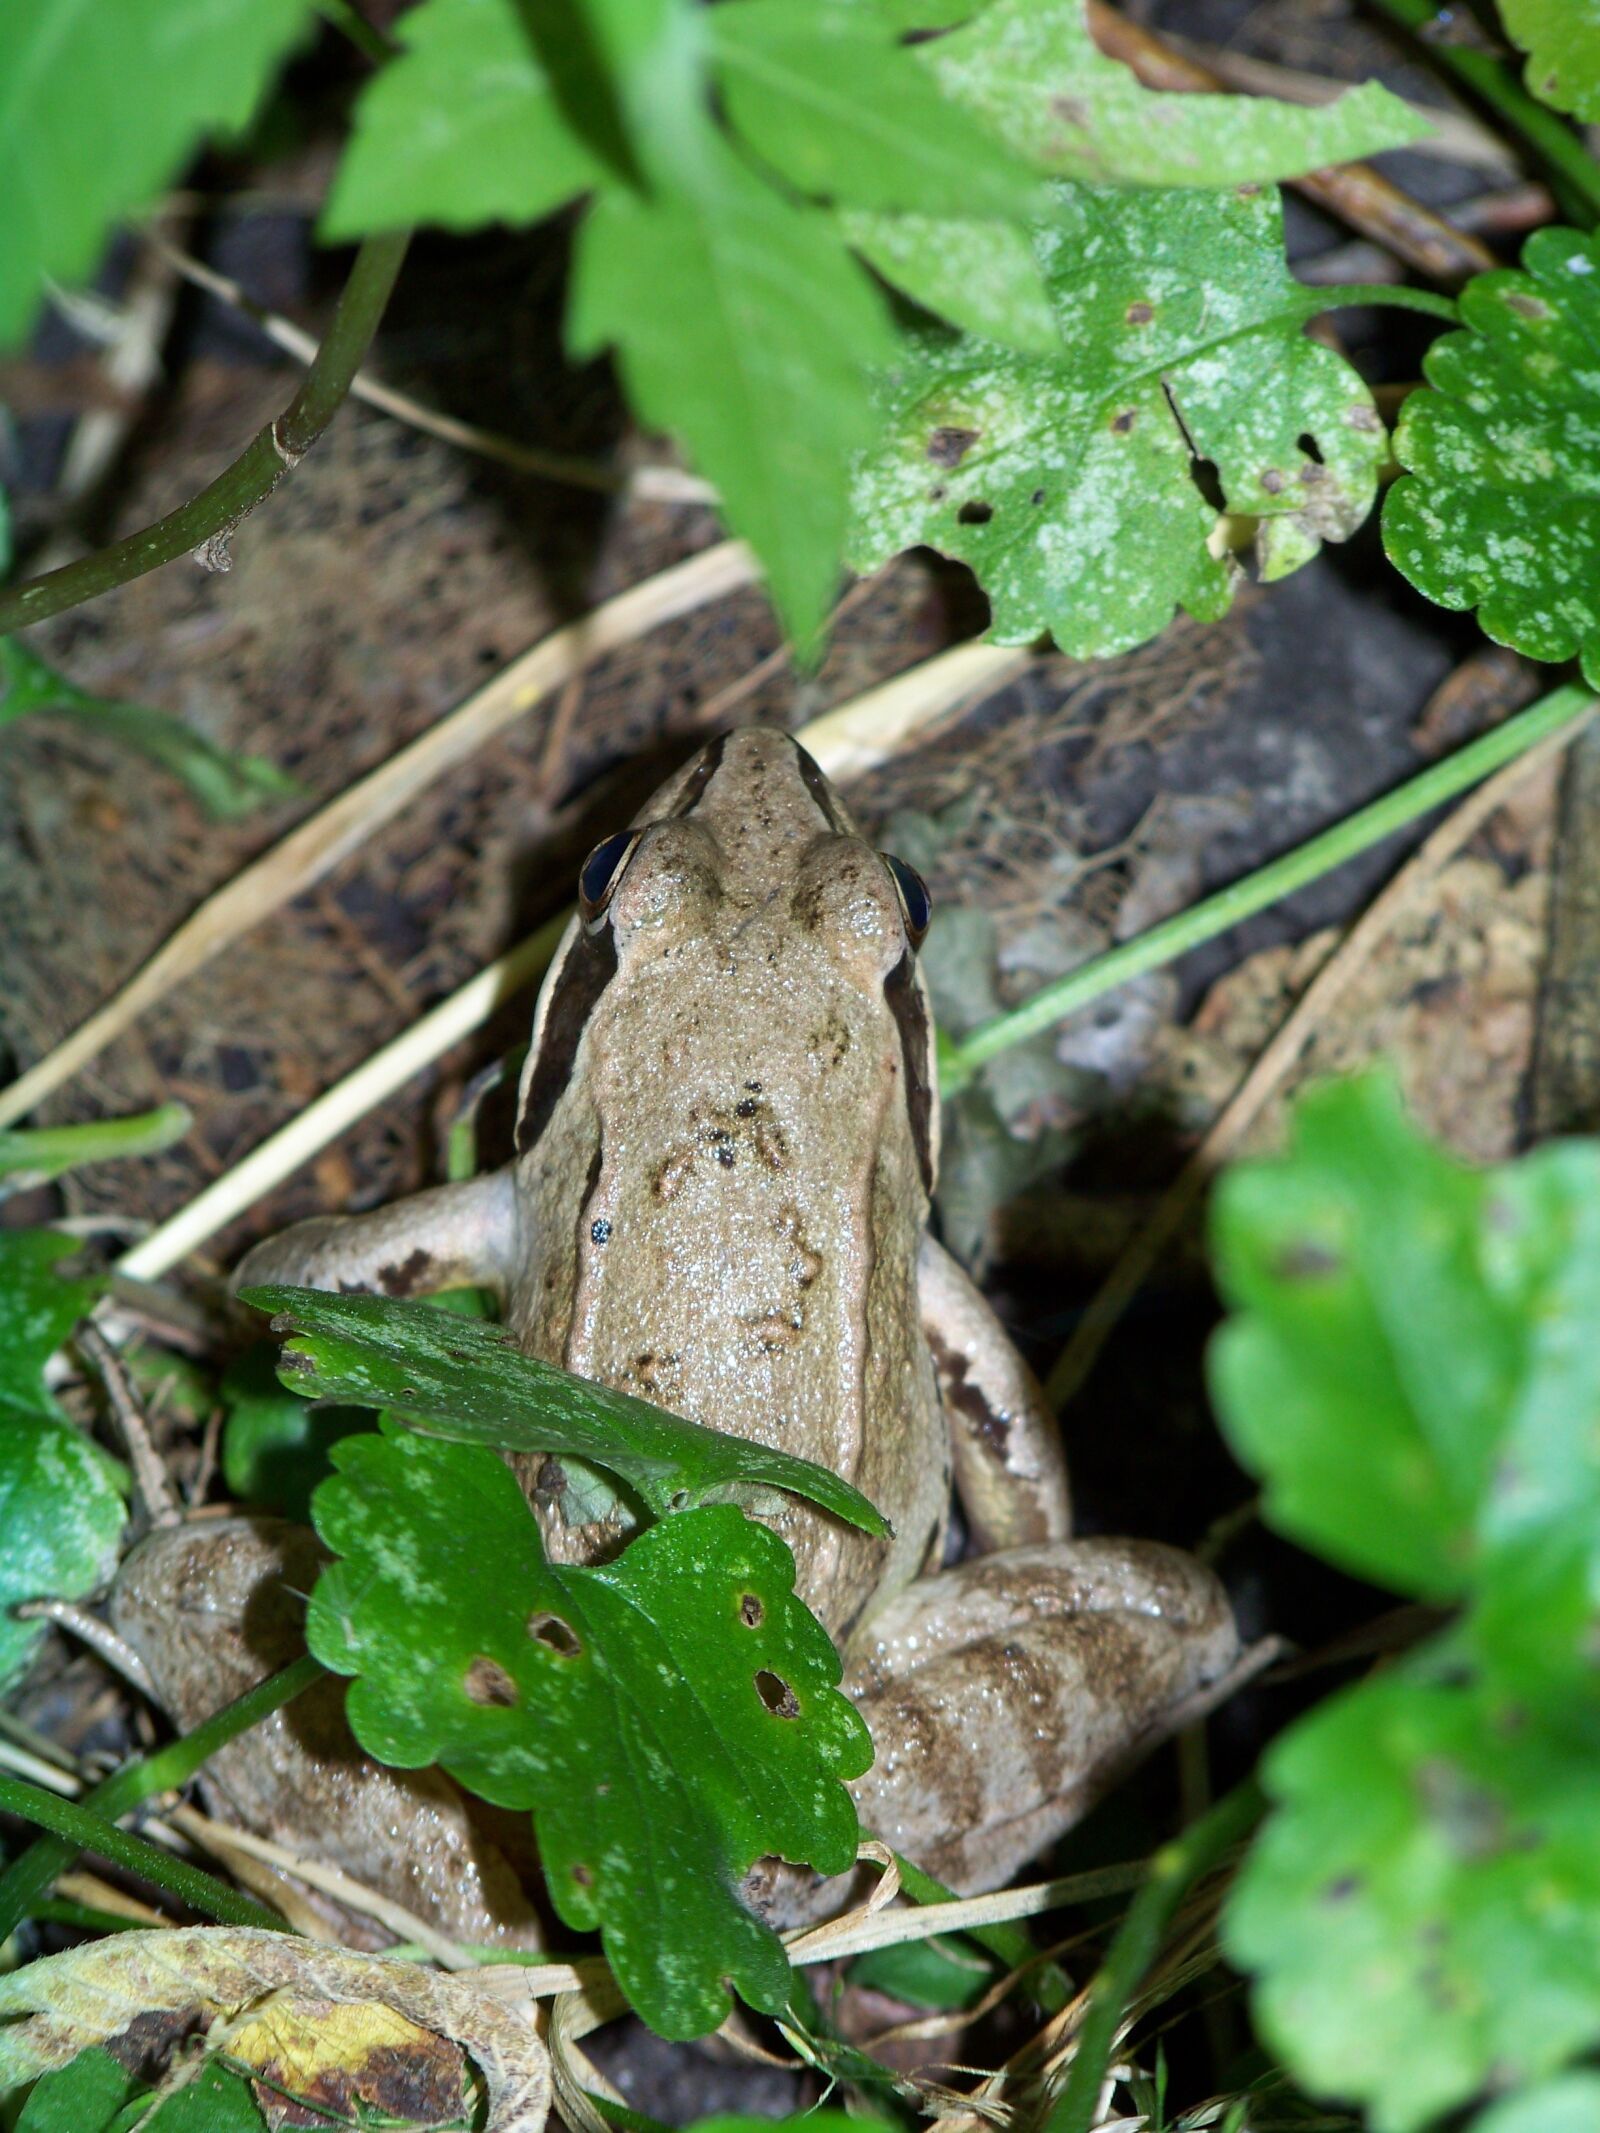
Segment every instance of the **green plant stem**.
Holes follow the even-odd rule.
[[[239,524],[303,458],[337,411],[370,347],[404,258],[409,231],[370,236],[359,248],[331,327],[300,387],[282,415],[257,434],[242,454],[190,502],[120,542],[0,593],[0,637],[82,603],[189,553],[210,548],[216,567],[224,567],[219,554]]]
[[[75,1809],[88,1815],[98,1831],[156,1794],[182,1786],[219,1749],[282,1707],[323,1677],[323,1669],[308,1654],[256,1686],[188,1733],[141,1760],[128,1764],[85,1794]],[[0,1880],[0,1945],[5,1941],[84,1846],[63,1833],[42,1837],[12,1863]],[[267,1921],[277,1927],[281,1922],[267,1914]]]
[[[167,1853],[79,1804],[16,1778],[0,1775],[0,1812],[23,1817],[79,1850],[91,1851],[164,1887],[189,1907],[228,1924],[284,1929],[282,1917],[203,1871]]]
[[[1071,1998],[1071,1984],[1057,1963],[1040,1960],[1040,1953],[1026,1927],[1017,1922],[1001,1922],[985,1927],[964,1928],[958,1936],[976,1943],[999,1960],[1008,1972],[1027,1970],[1027,1991],[1046,2014],[1056,2014]],[[896,1852],[903,1892],[918,1906],[930,1906],[957,1900],[955,1892]]]
[[[1133,978],[1172,961],[1274,903],[1302,889],[1466,789],[1582,715],[1595,700],[1592,691],[1575,682],[1557,689],[1524,711],[1287,854],[1139,936],[1046,985],[1018,1007],[980,1024],[959,1042],[941,1048],[941,1087],[946,1094],[960,1089],[988,1059],[1045,1030]]]
[[[1361,306],[1383,306],[1420,312],[1455,323],[1461,322],[1456,300],[1438,292],[1396,284],[1334,284],[1323,287],[1307,287],[1304,311],[1308,318],[1333,310]]]
[[[1043,2121],[1041,2133],[1088,2133],[1125,2010],[1158,1952],[1167,1928],[1185,1893],[1253,1830],[1265,1810],[1265,1798],[1253,1778],[1235,1788],[1152,1859],[1149,1878],[1134,1898],[1089,1989],[1089,2002],[1066,2083]]]
[[[1558,182],[1564,210],[1586,216],[1591,222],[1600,218],[1600,168],[1567,124],[1526,90],[1509,68],[1490,52],[1442,39],[1428,39],[1424,46],[1431,62],[1454,76],[1517,133]],[[1435,0],[1373,0],[1378,9],[1410,32],[1423,33],[1436,22],[1440,11]]]

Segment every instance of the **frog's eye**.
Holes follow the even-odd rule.
[[[580,870],[578,892],[580,915],[586,928],[593,932],[599,925],[641,834],[638,830],[627,830],[608,837],[594,847]]]
[[[932,909],[930,892],[919,873],[907,863],[885,852],[883,858],[895,882],[910,942],[913,949],[919,948],[931,923]]]

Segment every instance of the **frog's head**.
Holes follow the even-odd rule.
[[[577,913],[542,989],[519,1111],[519,1150],[528,1150],[543,1131],[591,1033],[610,1025],[610,1058],[645,1050],[699,1102],[711,1099],[713,1083],[819,1082],[839,1046],[861,1052],[836,1084],[841,1099],[877,1057],[886,1076],[898,1077],[924,1181],[931,1185],[937,1126],[931,1012],[916,956],[931,915],[927,890],[914,869],[870,846],[813,758],[784,731],[747,729],[717,737],[660,788],[631,825],[596,844],[579,873]]]

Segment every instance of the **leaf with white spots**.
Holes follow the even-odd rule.
[[[431,1435],[528,1455],[551,1454],[586,1460],[622,1477],[653,1513],[675,1510],[736,1486],[778,1488],[801,1495],[865,1532],[886,1533],[887,1521],[861,1492],[816,1462],[700,1425],[521,1352],[507,1329],[418,1303],[279,1285],[243,1290],[243,1300],[275,1315],[275,1330],[294,1330],[279,1367],[283,1382],[306,1397],[398,1411],[407,1426]]]
[[[903,548],[924,543],[971,565],[990,601],[995,641],[1020,644],[1049,629],[1063,650],[1081,657],[1118,653],[1160,632],[1178,605],[1204,620],[1226,611],[1239,576],[1225,543],[1224,512],[1255,517],[1262,575],[1280,576],[1359,526],[1372,504],[1385,436],[1370,394],[1353,368],[1301,329],[1330,296],[1295,283],[1283,258],[1281,201],[1272,189],[1148,192],[1062,183],[1052,188],[1054,214],[1031,238],[1057,329],[1054,351],[1033,357],[976,338],[930,333],[913,343],[885,389],[883,436],[858,470],[852,563],[870,570]]]
[[[1128,67],[1101,52],[1089,31],[1084,0],[991,0],[966,27],[916,48],[948,97],[965,106],[1019,155],[1059,176],[1156,186],[1206,186],[1294,177],[1320,167],[1403,146],[1432,131],[1426,118],[1374,81],[1351,89],[1315,109],[1258,95],[1170,94],[1147,90]],[[1573,0],[1544,0],[1547,6],[1567,7]]]
[[[684,1512],[647,1529],[610,1563],[576,1568],[547,1561],[537,1523],[508,1468],[489,1451],[396,1435],[347,1438],[332,1454],[338,1471],[315,1495],[317,1531],[339,1558],[319,1579],[308,1616],[308,1642],[325,1666],[356,1677],[346,1703],[353,1732],[368,1752],[401,1769],[440,1764],[462,1784],[500,1807],[532,1810],[551,1899],[568,1926],[601,1932],[606,1955],[631,2003],[660,2034],[681,2039],[709,2032],[727,2016],[729,1982],[751,2006],[778,2013],[791,1984],[782,1943],[737,1897],[737,1879],[767,1853],[841,1873],[856,1857],[857,1818],[844,1782],[869,1767],[871,1740],[854,1708],[837,1690],[842,1666],[827,1633],[793,1593],[794,1559],[777,1536],[727,1504]]]
[[[1522,271],[1498,270],[1474,278],[1459,297],[1464,329],[1435,341],[1423,364],[1429,387],[1407,398],[1393,444],[1406,472],[1385,501],[1382,532],[1389,558],[1426,597],[1451,610],[1477,609],[1480,626],[1491,639],[1541,661],[1581,660],[1586,679],[1600,686],[1600,238],[1554,227],[1534,234],[1524,251]]]
[[[14,1619],[13,1608],[34,1598],[80,1598],[102,1582],[113,1566],[125,1514],[111,1465],[94,1444],[68,1422],[44,1384],[43,1367],[99,1293],[97,1283],[65,1279],[55,1269],[76,1247],[72,1239],[49,1230],[0,1232],[0,1687],[21,1672],[42,1634],[42,1626]]]
[[[1600,0],[1500,0],[1500,16],[1510,37],[1529,54],[1525,79],[1531,92],[1546,103],[1590,122],[1600,120]]]

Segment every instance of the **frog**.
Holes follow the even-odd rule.
[[[514,1156],[503,1167],[368,1211],[304,1220],[246,1254],[236,1285],[279,1283],[405,1297],[470,1286],[489,1295],[525,1352],[732,1435],[804,1455],[854,1484],[886,1515],[886,1533],[865,1533],[802,1497],[760,1491],[745,1505],[792,1550],[797,1592],[828,1630],[875,1749],[871,1768],[851,1785],[862,1827],[962,1894],[999,1888],[1055,1840],[1239,1658],[1239,1635],[1224,1587],[1195,1556],[1151,1540],[1075,1535],[1061,1431],[1034,1376],[987,1301],[933,1233],[940,1112],[933,1017],[919,957],[932,909],[916,871],[873,847],[811,755],[785,730],[755,726],[719,735],[668,779],[628,826],[598,843],[580,869],[576,910],[541,988],[517,1095]],[[628,1508],[570,1460],[509,1455],[553,1561],[591,1564],[626,1543]],[[751,1874],[748,1894],[778,1924],[818,1914],[818,1879],[774,1860]],[[154,1576],[133,1639],[160,1680],[159,1619],[171,1596]],[[966,1554],[947,1563],[952,1494],[962,1509]]]

